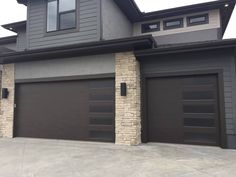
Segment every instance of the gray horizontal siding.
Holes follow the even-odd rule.
[[[18,32],[17,41],[17,49],[18,51],[22,51],[26,49],[27,48],[26,45],[26,31],[24,30],[22,30]]]
[[[100,40],[100,0],[78,0],[79,2],[78,29],[67,33],[55,34],[51,33],[51,35],[46,33],[46,7],[45,0],[30,0],[28,7],[28,22],[27,24],[28,34],[27,38],[28,42],[28,49],[42,48],[72,44],[86,42],[95,41]]]
[[[224,89],[225,109],[225,118],[227,133],[228,135],[232,135],[236,134],[236,96],[236,86],[235,65],[235,61],[232,53],[228,52],[217,51],[217,52],[202,53],[200,52],[193,54],[176,55],[160,56],[158,58],[154,59],[147,60],[142,63],[142,73],[167,73],[171,72],[194,71],[201,71],[213,69],[219,69],[223,70]]]

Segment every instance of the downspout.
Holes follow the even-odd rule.
[[[232,59],[234,63],[232,64],[235,65],[231,67],[232,69],[232,80],[233,78],[232,83],[232,106],[233,114],[232,121],[233,129],[232,133],[228,133],[230,134],[226,135],[230,137],[230,140],[228,140],[228,144],[229,148],[236,148],[236,144],[235,140],[236,136],[236,94],[235,90],[236,86],[236,48],[235,46],[232,50]]]
[[[102,12],[103,8],[102,7],[102,2],[103,4],[102,0],[99,0],[100,6],[100,41],[104,40],[103,37],[103,19]]]

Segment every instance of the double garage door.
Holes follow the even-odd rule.
[[[146,80],[147,100],[146,108],[147,112],[146,124],[147,128],[147,141],[152,142],[165,142],[170,143],[193,144],[209,145],[220,146],[220,140],[219,101],[218,80],[217,75],[195,75],[193,76],[169,77],[161,77],[149,78]]]
[[[46,82],[17,84],[16,87],[16,103],[14,127],[14,136],[19,137],[48,138],[55,139],[87,140],[92,141],[103,141],[114,142],[114,97],[115,99],[114,90],[114,79],[103,79],[101,80],[89,80],[75,81],[53,82]]]

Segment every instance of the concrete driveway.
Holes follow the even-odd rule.
[[[215,147],[207,147],[163,144],[147,144],[135,147],[119,146],[113,144],[80,142],[55,140],[25,139],[18,138],[14,139],[0,139],[0,177],[236,177],[236,151],[232,150],[225,150]]]

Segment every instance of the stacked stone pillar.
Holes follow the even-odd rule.
[[[2,66],[1,77],[1,88],[7,88],[9,92],[8,98],[6,99],[0,99],[0,137],[11,138],[13,137],[13,130],[14,110],[14,96],[15,92],[14,73],[14,64],[7,64]]]
[[[116,113],[115,119],[116,127],[115,125],[116,131],[116,144],[127,145],[137,145],[141,143],[141,99],[140,76],[140,66],[133,53],[134,52],[125,52],[123,53],[116,53],[116,72],[115,76],[116,78],[116,108],[115,115]],[[120,84],[125,82],[127,86],[127,96],[121,96],[121,91]]]

